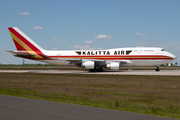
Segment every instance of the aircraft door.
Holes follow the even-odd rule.
[[[138,54],[139,53],[141,53],[142,52],[141,47],[137,47]]]

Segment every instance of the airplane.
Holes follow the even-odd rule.
[[[156,47],[140,47],[118,48],[114,49],[98,50],[60,50],[62,51],[54,50],[46,50],[42,48],[31,39],[19,29],[16,27],[8,27],[9,31],[11,35],[17,50],[13,51],[5,51],[12,53],[15,57],[19,57],[42,62],[57,65],[67,65],[74,64],[78,66],[78,67],[82,67],[86,69],[89,69],[90,72],[99,71],[103,71],[103,68],[107,68],[113,70],[119,70],[121,66],[122,67],[139,66],[157,66],[156,71],[160,71],[159,66],[159,65],[169,63],[176,59],[176,56],[166,51],[162,48]]]

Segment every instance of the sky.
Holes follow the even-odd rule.
[[[180,63],[180,0],[1,0],[0,9],[0,57],[0,64],[22,64],[22,58],[18,58],[9,53],[5,52],[5,50],[16,50],[8,29],[8,27],[17,27],[44,49],[51,50],[66,50],[89,49],[106,49],[126,47],[136,47],[140,46],[149,47],[160,47],[164,48],[169,52],[178,57],[174,62]],[[25,60],[25,63],[38,63],[30,60]]]

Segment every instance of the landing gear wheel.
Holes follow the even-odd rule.
[[[96,72],[96,69],[90,69],[87,71],[92,72]]]
[[[103,69],[97,69],[97,72],[103,72]]]
[[[158,67],[154,70],[156,71],[160,71],[159,67]]]
[[[103,72],[103,69],[90,69],[87,71],[92,72]]]

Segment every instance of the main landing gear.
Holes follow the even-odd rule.
[[[160,71],[159,66],[156,66],[158,67],[154,70],[156,71]]]
[[[92,72],[103,72],[103,69],[90,69],[87,71]]]

